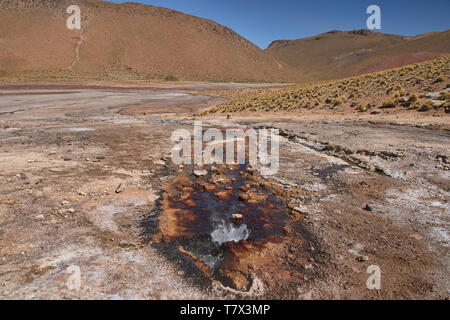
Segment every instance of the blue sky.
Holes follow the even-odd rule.
[[[404,35],[415,35],[427,32],[445,30],[450,28],[450,0],[373,0],[369,1],[361,0],[313,0],[309,1],[299,0],[276,0],[272,1],[264,0],[134,0],[137,2],[169,8],[200,17],[210,19],[230,28],[262,48],[266,48],[273,40],[302,38],[326,32],[332,30],[350,30],[367,28],[366,23],[367,17],[366,10],[369,5],[374,4],[380,6],[382,26],[380,32]],[[110,0],[109,1],[119,3],[128,1]]]

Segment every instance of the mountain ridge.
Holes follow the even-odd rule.
[[[168,78],[201,81],[272,82],[291,82],[301,79],[301,73],[270,55],[234,31],[211,20],[200,18],[170,9],[137,3],[125,3],[119,4],[96,0],[57,1],[53,0],[4,0],[0,14],[0,50],[0,74],[18,74],[22,72],[53,73],[67,73],[67,69],[74,63],[77,49],[80,58],[71,69],[71,75],[79,75],[107,77],[108,74],[118,73],[147,78]],[[82,32],[67,29],[64,22],[70,16],[65,13],[65,8],[72,4],[80,5],[82,14]]]
[[[377,71],[381,71],[414,63],[430,60],[450,52],[450,30],[439,32],[430,32],[412,37],[383,33],[363,29],[347,31],[334,30],[314,36],[292,40],[275,40],[264,50],[272,55],[303,72],[307,76],[314,80],[329,80],[354,76]]]

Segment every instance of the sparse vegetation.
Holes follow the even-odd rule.
[[[368,111],[371,107],[371,105],[369,104],[363,104],[365,105],[360,105],[358,108],[360,112],[364,112]]]
[[[430,111],[432,108],[431,103],[427,102],[428,103],[424,103],[418,110],[419,112],[423,112]]]
[[[439,76],[438,76],[434,82],[435,83],[439,83],[444,81],[446,79],[441,75]]]
[[[390,98],[386,100],[383,103],[382,108],[395,108],[396,106],[396,101],[394,99]]]
[[[180,81],[183,79],[179,76],[174,74],[169,74],[164,77],[164,81],[169,81],[171,82]]]
[[[217,105],[202,114],[212,114],[220,112],[274,112],[278,111],[289,112],[303,112],[316,109],[332,110],[336,112],[343,112],[347,109],[356,112],[366,112],[372,106],[378,105],[384,108],[395,108],[398,104],[406,108],[400,110],[413,110],[428,111],[433,109],[430,98],[425,97],[430,93],[444,90],[443,81],[437,83],[434,81],[436,72],[440,73],[439,77],[446,78],[450,72],[449,66],[450,56],[445,56],[437,59],[400,68],[340,80],[324,82],[302,87],[298,86],[249,89],[238,91],[226,91],[214,92],[208,91],[208,93],[228,98],[230,101]],[[439,99],[444,100],[448,99],[449,94],[446,90]],[[440,108],[435,110],[441,112],[446,108]],[[426,79],[429,72],[431,77]],[[416,79],[423,79],[418,83]]]

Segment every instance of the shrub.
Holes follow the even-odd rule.
[[[371,105],[368,103],[364,105],[360,105],[358,108],[359,111],[362,112],[366,112],[369,108],[370,110]]]
[[[169,74],[165,76],[164,79],[166,81],[179,81],[181,80],[180,77],[174,74]]]
[[[344,102],[342,98],[337,98],[336,100],[335,98],[333,105],[336,106],[343,104]]]
[[[416,93],[412,93],[409,98],[408,101],[410,103],[416,102],[418,99],[418,97]]]
[[[396,107],[396,103],[394,99],[390,98],[386,100],[383,103],[382,108],[394,108]]]
[[[433,108],[432,107],[430,103],[426,103],[422,105],[418,110],[420,112],[424,112],[429,111]]]
[[[439,83],[444,81],[446,79],[441,75],[439,76],[435,79],[434,83]]]
[[[420,103],[418,102],[415,103],[410,105],[409,108],[411,110],[419,109],[420,105]]]

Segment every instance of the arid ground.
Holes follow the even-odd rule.
[[[445,299],[449,297],[449,251],[450,141],[448,114],[403,114],[320,113],[304,115],[255,112],[244,115],[219,113],[201,117],[205,128],[275,128],[280,130],[280,170],[273,176],[262,177],[254,167],[208,166],[205,173],[195,175],[192,167],[175,167],[170,158],[172,131],[182,128],[192,131],[193,115],[226,99],[206,94],[208,90],[248,89],[249,85],[191,84],[141,86],[25,84],[0,84],[0,298],[26,299],[208,299],[212,298],[325,299]],[[216,243],[208,207],[231,216],[232,210],[239,210],[250,233],[247,241]],[[369,290],[366,285],[371,264],[381,269],[381,290]],[[72,265],[80,268],[81,286],[78,290],[68,287]]]

